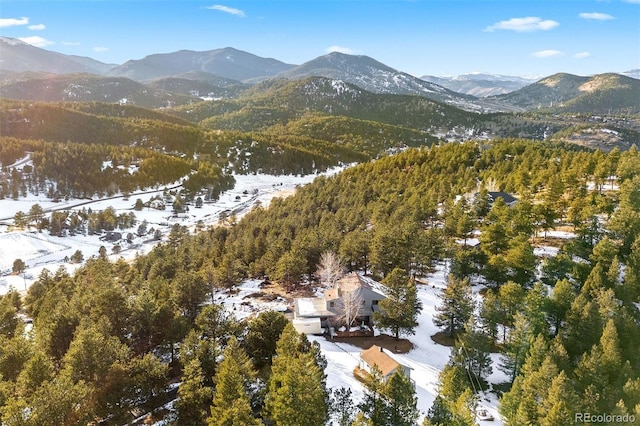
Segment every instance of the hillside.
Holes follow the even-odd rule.
[[[478,114],[471,113],[418,96],[379,94],[367,91],[345,81],[314,77],[309,77],[297,81],[277,80],[267,81],[257,85],[235,100],[217,105],[223,110],[213,111],[214,106],[203,105],[213,113],[217,114],[205,119],[198,115],[205,125],[212,128],[220,128],[246,130],[269,127],[275,124],[282,124],[311,112],[335,116],[342,116],[422,130],[435,126],[470,125],[478,119]],[[189,111],[199,110],[197,106],[178,108],[180,116],[188,120]]]
[[[9,76],[0,83],[0,97],[47,102],[62,102],[66,101],[81,102],[108,102],[122,104],[131,104],[149,108],[164,108],[199,101],[195,96],[171,92],[160,89],[155,89],[129,79],[120,77],[106,77],[93,74],[73,74],[34,76],[31,72],[23,76],[17,75]]]
[[[640,241],[638,151],[605,154],[570,145],[520,140],[443,144],[437,147],[413,149],[354,166],[333,177],[320,177],[288,198],[273,198],[265,209],[248,190],[233,193],[241,211],[252,209],[241,220],[216,206],[207,213],[181,214],[177,209],[197,195],[229,188],[232,176],[198,162],[197,174],[190,159],[135,147],[17,140],[0,137],[3,166],[26,156],[24,151],[5,162],[4,155],[17,146],[29,151],[29,168],[21,160],[0,188],[0,196],[20,198],[23,190],[30,194],[50,191],[55,201],[71,196],[93,196],[97,183],[99,197],[134,188],[118,186],[151,178],[166,186],[189,174],[183,185],[148,191],[158,200],[173,204],[174,213],[137,213],[150,207],[142,200],[152,195],[134,192],[136,199],[100,210],[79,205],[46,213],[16,211],[12,221],[18,229],[39,229],[25,238],[4,238],[3,244],[23,243],[17,254],[64,259],[65,268],[11,281],[30,285],[24,304],[15,306],[15,291],[0,298],[5,325],[0,338],[6,351],[0,353],[3,389],[18,389],[34,362],[45,365],[52,379],[38,381],[24,393],[6,392],[0,402],[4,416],[43,416],[49,406],[39,395],[60,396],[74,404],[56,405],[57,418],[66,419],[82,412],[83,423],[105,418],[131,423],[135,413],[155,412],[191,424],[182,406],[194,384],[209,395],[221,384],[232,349],[240,354],[247,376],[236,383],[253,382],[245,397],[260,408],[253,413],[247,401],[247,418],[270,419],[260,383],[271,383],[267,395],[275,395],[279,362],[295,347],[308,355],[287,380],[315,379],[318,387],[350,385],[355,391],[345,397],[354,412],[370,413],[360,401],[370,397],[372,390],[352,377],[359,349],[319,336],[307,339],[292,333],[284,315],[267,309],[284,310],[300,294],[309,295],[322,285],[318,267],[326,253],[334,253],[347,270],[364,272],[368,283],[375,282],[403,315],[411,313],[413,321],[395,329],[401,343],[391,339],[396,325],[374,315],[377,338],[392,341],[385,349],[410,365],[415,385],[406,380],[415,415],[445,424],[450,413],[480,420],[477,413],[440,385],[455,377],[456,392],[480,399],[493,415],[518,422],[525,413],[530,424],[542,424],[558,404],[565,419],[576,409],[591,410],[592,392],[612,397],[596,400],[598,409],[632,413],[640,400],[632,385],[639,380],[640,355],[637,350],[640,287],[637,248]],[[133,129],[150,129],[155,111],[88,103],[79,112],[56,106],[3,101],[11,106],[1,113],[17,122],[93,119],[117,125],[117,107],[129,117]],[[299,135],[337,137],[362,126],[362,135],[371,139],[378,133],[410,138],[410,131],[345,118],[306,116],[282,129]],[[226,138],[240,158],[250,163],[259,151],[283,148],[258,142],[260,135],[219,132],[210,147],[220,150]],[[511,209],[498,199],[490,204],[486,184],[519,197]],[[39,339],[26,338],[18,312],[24,306]],[[532,385],[542,376],[563,393]],[[211,397],[192,403],[207,417]],[[609,381],[600,380],[601,370],[592,368],[605,358]],[[531,398],[542,401],[540,410],[524,410]],[[214,211],[221,225],[204,229],[204,220],[211,221]],[[57,384],[68,375],[78,378],[60,389]],[[333,404],[323,408],[326,417],[337,415]],[[106,241],[108,234],[122,234],[121,242]],[[20,115],[39,108],[50,115]],[[128,250],[129,262],[120,259],[121,250]],[[393,300],[395,289],[408,296]],[[466,245],[477,234],[480,245]],[[200,378],[191,381],[191,364]],[[268,323],[274,333],[262,337]],[[110,174],[123,178],[107,184]],[[397,355],[401,344],[410,352]],[[22,353],[22,362],[9,362]],[[456,350],[442,344],[447,338]]]
[[[313,76],[318,76],[341,81],[352,84],[370,92],[381,94],[407,94],[423,96],[427,98],[457,106],[464,109],[475,110],[480,109],[473,105],[474,97],[453,92],[442,87],[420,79],[387,66],[367,56],[351,55],[336,52],[332,52],[281,73],[277,76],[290,79],[302,79]]]
[[[575,112],[601,114],[616,113],[623,113],[634,114],[640,112],[640,81],[635,79],[618,74],[602,74],[591,77],[584,77],[568,74],[555,74],[514,92],[505,95],[493,97],[489,99],[532,110],[537,109],[560,112]]]
[[[97,155],[107,162],[110,147],[142,148],[181,158],[197,167],[199,160],[239,173],[261,172],[275,174],[311,174],[341,164],[365,161],[385,154],[390,150],[408,145],[415,146],[433,143],[434,139],[422,132],[371,122],[323,117],[316,119],[307,118],[305,123],[320,126],[307,129],[299,123],[286,129],[251,128],[243,131],[233,128],[222,132],[219,127],[212,131],[175,116],[168,116],[161,112],[131,106],[101,103],[32,103],[5,100],[0,103],[0,126],[3,130],[2,137],[25,141],[15,154],[16,142],[6,142],[12,160],[19,158],[36,139],[54,143],[72,143],[105,146]],[[82,169],[82,162],[77,167]]]
[[[250,85],[236,80],[219,77],[211,73],[199,72],[190,72],[180,76],[160,78],[150,81],[146,84],[149,87],[159,90],[191,96],[212,99],[226,99],[235,98],[239,96],[241,92],[251,87]]]

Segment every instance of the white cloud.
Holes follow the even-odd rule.
[[[512,18],[508,20],[501,21],[487,27],[484,31],[491,32],[498,30],[507,30],[519,32],[529,32],[545,30],[550,30],[558,26],[558,22],[551,20],[544,20],[539,17],[526,17],[522,18]]]
[[[628,3],[639,4],[640,4],[640,0],[622,0]]]
[[[583,52],[580,52],[573,55],[574,58],[578,59],[582,59],[587,58],[591,56],[591,53],[587,51]]]
[[[38,36],[32,36],[28,37],[21,37],[18,39],[28,44],[38,47],[44,47],[49,46],[55,44],[54,42]]]
[[[347,54],[351,55],[358,54],[353,50],[347,47],[339,46],[335,45],[327,48],[326,47],[326,52],[328,53],[335,52]]]
[[[214,6],[210,6],[206,7],[207,9],[219,11],[238,16],[239,17],[246,17],[246,16],[245,12],[239,9],[234,8],[222,5],[212,5]]]
[[[103,47],[97,46],[98,47],[93,47],[93,51],[100,53],[105,52],[109,50],[107,47]]]
[[[9,27],[15,26],[28,25],[29,21],[29,17],[22,17],[17,19],[15,18],[0,18],[0,28]]]
[[[43,24],[35,24],[37,25],[32,25],[28,26],[28,29],[33,31],[37,31],[46,29],[46,26]]]
[[[539,58],[543,58],[558,57],[566,55],[564,54],[566,53],[556,50],[540,50],[542,51],[537,51],[532,53],[532,56]]]
[[[61,44],[67,46],[80,46],[81,44],[80,42],[76,42],[62,41]]]
[[[613,16],[608,14],[595,12],[590,12],[592,13],[581,13],[580,12],[579,17],[587,20],[610,20],[615,19]]]

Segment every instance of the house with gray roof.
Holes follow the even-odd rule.
[[[373,288],[370,282],[358,274],[353,272],[338,280],[334,287],[325,290],[322,296],[309,298],[294,298],[294,319],[293,324],[307,324],[307,329],[317,330],[318,326],[308,324],[319,323],[319,328],[335,327],[343,325],[345,321],[345,310],[351,311],[353,316],[349,321],[353,323],[371,325],[373,321],[373,313],[379,310],[379,302],[386,297]],[[355,309],[347,306],[355,302],[360,306]],[[300,331],[304,332],[300,327],[296,327]]]

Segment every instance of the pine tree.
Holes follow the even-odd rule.
[[[246,383],[253,374],[252,368],[249,359],[239,345],[236,339],[232,337],[224,351],[223,355],[224,359],[220,364],[216,376],[216,384],[211,414],[207,422],[209,426],[232,426],[241,424],[249,426],[263,424],[259,420],[254,418],[251,408],[250,399],[247,392]]]
[[[474,309],[474,303],[472,295],[471,286],[468,280],[459,280],[450,275],[448,278],[447,286],[443,292],[441,298],[442,300],[440,305],[435,308],[437,312],[433,319],[434,324],[438,327],[441,327],[448,336],[452,337],[458,332],[463,330],[466,323],[471,316]]]
[[[267,415],[278,425],[302,426],[314,424],[324,424],[328,416],[327,394],[323,384],[324,373],[317,364],[315,357],[305,336],[298,334],[289,322],[284,328],[276,349],[277,356],[274,360],[265,407]]]
[[[197,359],[201,373],[204,378],[204,385],[212,387],[218,361],[222,351],[221,346],[217,344],[215,340],[201,336],[196,330],[191,330],[182,340],[179,351],[181,363],[186,366],[194,359]]]
[[[552,381],[547,395],[544,399],[543,404],[544,415],[540,419],[540,426],[574,425],[575,415],[579,406],[579,399],[564,371],[561,371]]]
[[[204,384],[205,380],[198,359],[194,357],[184,368],[182,382],[177,393],[179,398],[176,405],[178,420],[180,424],[187,424],[195,426],[206,424],[207,412],[207,404],[210,403],[212,396],[212,390]]]
[[[492,373],[492,361],[490,355],[492,344],[491,338],[477,328],[475,318],[472,316],[465,326],[465,332],[460,335],[456,343],[457,355],[461,360],[461,366],[466,369],[476,382],[477,387]]]
[[[532,424],[537,424],[539,413],[536,404],[531,401],[540,401],[546,394],[550,381],[558,374],[558,369],[549,353],[547,343],[542,336],[538,336],[532,344],[521,369],[521,373],[516,377],[510,390],[503,395],[500,406],[500,411],[509,425]]]
[[[338,426],[350,426],[354,419],[354,411],[355,407],[352,398],[352,391],[350,388],[340,387],[341,388],[333,389],[331,399],[331,409],[332,417]]]
[[[417,405],[417,399],[414,386],[410,380],[404,373],[402,369],[399,369],[387,379],[382,392],[388,401],[387,413],[388,412],[388,423],[397,426],[413,426],[417,421],[420,414]]]
[[[509,328],[513,328],[515,315],[522,307],[525,294],[525,291],[522,286],[509,280],[505,285],[501,286],[498,292],[499,321],[503,326],[502,340],[506,342],[506,330]]]
[[[496,342],[498,334],[498,325],[500,321],[500,313],[498,299],[494,290],[489,289],[484,295],[480,309],[479,317],[482,331],[490,338],[492,343]]]
[[[244,340],[246,351],[253,359],[258,366],[265,362],[270,365],[276,352],[276,345],[288,321],[283,314],[275,311],[264,311],[249,322],[247,333]]]
[[[388,404],[388,399],[383,395],[384,385],[382,378],[382,374],[375,364],[372,370],[367,377],[365,381],[365,387],[366,389],[363,400],[358,405],[362,418],[361,423],[368,424],[375,426],[385,426],[389,423],[388,419],[389,415]]]
[[[415,333],[414,329],[418,326],[417,318],[422,309],[421,303],[417,297],[417,289],[415,279],[407,280],[406,272],[396,267],[391,273],[384,278],[382,283],[387,287],[386,298],[379,302],[380,311],[374,313],[374,321],[379,328],[390,330],[397,341],[401,333],[411,334]]]
[[[623,396],[624,377],[630,377],[629,365],[623,362],[618,334],[614,321],[610,319],[606,324],[602,333],[599,343],[583,356],[574,372],[583,391],[583,398],[585,402],[584,411],[608,413],[612,412],[616,404]]]
[[[546,319],[546,313],[545,311],[548,305],[548,300],[546,288],[542,283],[538,282],[528,291],[524,299],[522,312],[528,320],[531,326],[531,332],[534,336],[539,334],[548,335],[549,329]]]
[[[240,333],[240,329],[239,324],[233,315],[226,311],[224,306],[217,304],[211,304],[204,307],[195,320],[195,324],[200,332],[202,337],[214,340],[220,346],[225,346],[231,337]]]
[[[438,384],[438,393],[431,408],[429,410],[427,417],[429,424],[433,425],[450,426],[471,426],[475,425],[475,397],[469,386],[468,376],[453,360],[455,353],[452,353],[452,362],[449,362],[440,373]]]
[[[568,280],[564,279],[556,282],[556,283],[552,291],[548,306],[548,313],[550,321],[553,326],[553,330],[554,336],[558,335],[565,320],[572,303],[576,296],[572,286]]]
[[[535,276],[537,261],[537,257],[534,253],[531,245],[528,240],[528,236],[520,235],[509,242],[509,247],[504,256],[504,266],[506,266],[508,272],[506,278],[525,286],[532,282]]]
[[[518,312],[515,317],[514,324],[514,328],[510,334],[508,340],[505,344],[505,351],[501,359],[500,369],[510,377],[513,382],[519,373],[525,358],[533,341],[535,336],[533,333],[534,327],[524,314]]]
[[[603,322],[596,303],[587,295],[587,290],[583,289],[574,300],[567,315],[565,330],[563,334],[563,343],[570,357],[578,357],[587,352],[593,345],[597,344],[603,328]]]

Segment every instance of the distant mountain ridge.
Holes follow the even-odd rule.
[[[107,75],[125,77],[138,81],[146,81],[159,78],[172,77],[182,74],[197,71],[215,74],[220,77],[237,80],[243,80],[270,77],[289,69],[295,66],[270,58],[264,58],[242,51],[228,47],[220,49],[199,52],[186,50],[162,54],[153,54],[139,60],[131,60],[109,71]]]
[[[337,52],[333,52],[317,58],[279,74],[278,77],[295,80],[315,76],[338,80],[353,84],[372,93],[387,94],[406,94],[423,96],[427,98],[457,106],[466,109],[476,110],[472,102],[474,98],[456,93],[436,84],[431,83],[405,73],[401,72],[381,63],[370,57],[361,55],[349,55]]]
[[[66,55],[35,47],[18,39],[5,37],[0,37],[0,70],[16,72],[42,72],[59,74],[78,73],[85,73],[104,74],[116,65],[111,64],[106,64],[91,58],[71,55]]]
[[[473,125],[480,115],[422,97],[409,95],[398,95],[374,93],[347,82],[323,77],[307,77],[299,80],[275,79],[261,82],[245,92],[237,99],[215,103],[207,102],[177,108],[170,112],[184,119],[197,122],[206,127],[214,129],[251,131],[289,123],[310,114],[348,117],[353,119],[373,121],[406,128],[423,130],[427,127],[438,126]]]
[[[481,73],[472,73],[451,77],[439,77],[427,75],[420,77],[423,80],[437,84],[455,92],[461,93],[483,98],[484,97],[500,95],[512,92],[533,83],[536,79],[511,76],[496,75]]]
[[[621,74],[631,78],[640,79],[640,69],[634,69],[632,70],[626,71],[621,73]]]
[[[543,109],[557,111],[588,111],[596,113],[618,112],[633,113],[640,109],[636,89],[640,70],[630,70],[622,74],[605,74],[589,77],[560,74],[550,76],[532,84],[527,78],[476,73],[451,78],[426,76],[421,79],[388,66],[370,57],[332,52],[299,65],[288,64],[271,58],[264,58],[229,47],[199,52],[187,50],[151,55],[116,66],[99,62],[89,58],[62,54],[35,47],[16,39],[0,37],[0,96],[21,99],[56,101],[142,102],[137,105],[153,108],[180,105],[198,98],[211,99],[235,99],[261,81],[276,79],[297,80],[315,76],[352,84],[373,94],[415,95],[474,112],[522,111]],[[54,85],[46,86],[45,78],[52,79]],[[550,84],[561,76],[561,81]]]

